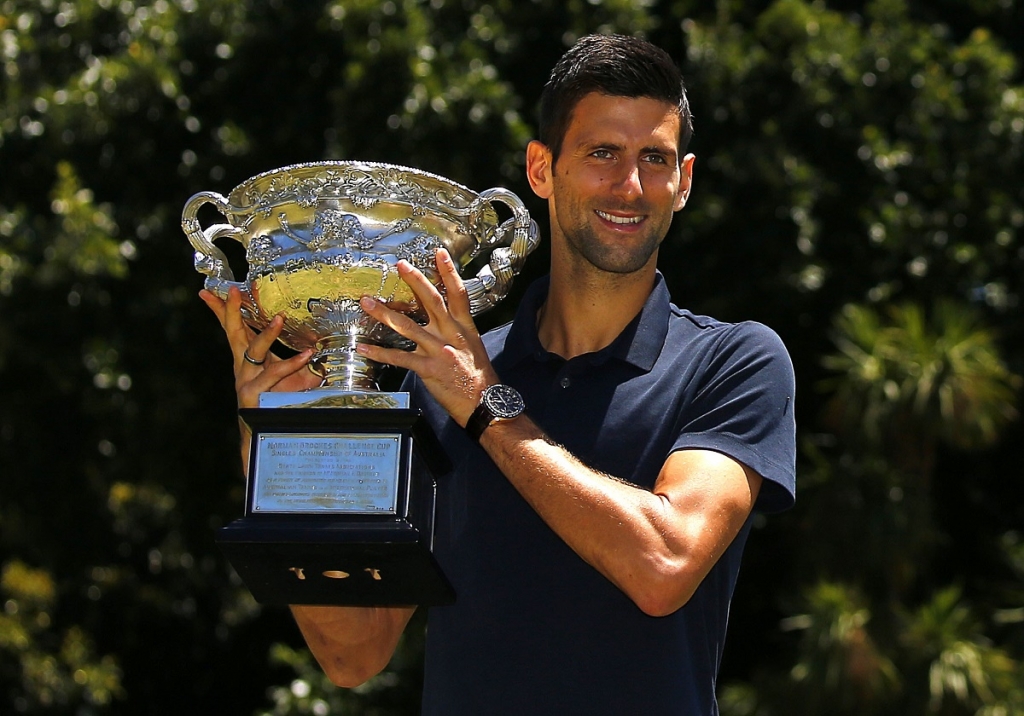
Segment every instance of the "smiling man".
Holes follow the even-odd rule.
[[[686,153],[692,120],[679,71],[666,53],[639,39],[617,36],[588,36],[572,47],[555,67],[542,97],[540,139],[527,147],[527,174],[534,192],[548,203],[551,220],[551,275],[530,287],[512,323],[480,337],[457,271],[443,250],[436,258],[448,301],[408,263],[398,268],[429,312],[425,327],[366,298],[362,308],[417,344],[412,353],[361,345],[367,357],[410,369],[406,386],[446,447],[456,467],[440,480],[435,552],[458,593],[457,604],[430,610],[423,706],[424,714],[679,714],[689,716],[718,714],[715,689],[730,604],[753,510],[777,511],[793,504],[795,463],[792,366],[775,333],[757,323],[725,323],[675,307],[656,265],[660,243],[692,190],[694,156]],[[313,653],[336,684],[354,686],[386,667],[413,609],[293,607],[293,612]],[[260,391],[293,388],[308,355],[255,367],[241,356],[266,357],[279,325],[253,338],[240,323],[237,294],[224,305],[206,297],[225,325],[235,353],[240,405],[251,404]]]

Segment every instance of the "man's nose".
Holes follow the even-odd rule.
[[[640,173],[640,169],[637,163],[633,162],[622,166],[613,186],[615,194],[627,200],[633,200],[640,197],[643,193],[643,188]]]

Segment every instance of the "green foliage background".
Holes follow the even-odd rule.
[[[412,629],[389,671],[357,692],[335,690],[322,679],[285,612],[256,606],[214,547],[212,531],[240,514],[242,496],[229,357],[220,329],[195,296],[201,283],[179,225],[181,206],[197,190],[227,191],[254,173],[301,161],[353,158],[406,164],[446,176],[477,190],[499,185],[517,191],[543,226],[547,215],[524,181],[522,155],[546,73],[570,42],[587,31],[642,33],[670,51],[685,70],[696,117],[694,197],[667,237],[660,262],[678,304],[728,320],[759,319],[780,331],[798,368],[799,506],[756,525],[737,596],[720,688],[723,715],[1024,714],[1024,505],[1020,501],[1019,376],[1024,370],[1021,294],[1024,277],[1024,83],[1024,7],[1019,0],[740,1],[736,0],[342,0],[310,2],[198,0],[0,0],[0,712],[47,714],[414,714],[418,700],[422,630]],[[541,248],[507,302],[481,320],[485,328],[508,319],[521,291],[547,264]]]

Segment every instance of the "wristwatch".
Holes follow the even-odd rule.
[[[465,428],[471,439],[478,442],[485,429],[493,422],[497,420],[510,420],[520,415],[525,410],[525,404],[519,392],[512,387],[502,384],[496,384],[490,386],[483,391],[480,403],[467,421]]]

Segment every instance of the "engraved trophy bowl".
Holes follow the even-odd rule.
[[[483,265],[465,284],[474,316],[502,300],[529,253],[538,245],[538,230],[521,201],[507,189],[495,188],[478,193],[438,176],[401,166],[349,161],[297,164],[253,176],[225,195],[204,191],[190,198],[183,209],[182,226],[195,251],[195,266],[208,290],[225,299],[232,286],[241,290],[243,319],[256,331],[264,330],[276,314],[285,317],[280,341],[298,351],[314,348],[309,368],[322,377],[320,387],[298,393],[267,392],[260,395],[259,407],[238,410],[250,433],[244,516],[217,530],[217,542],[256,600],[264,604],[433,605],[452,603],[456,594],[433,553],[438,478],[451,469],[449,459],[421,410],[411,406],[408,393],[379,393],[376,376],[379,366],[354,350],[361,342],[408,349],[413,344],[360,310],[359,299],[366,294],[422,323],[427,316],[397,271],[398,260],[408,260],[443,292],[435,264],[436,249],[444,247],[462,272],[478,255]],[[244,248],[248,275],[236,282],[225,253],[214,242],[232,239]],[[202,228],[197,212],[210,203],[227,221]],[[494,204],[505,204],[512,218],[500,221]]]
[[[357,301],[365,294],[423,323],[425,316],[408,286],[398,278],[396,263],[407,259],[443,291],[435,266],[435,249],[445,247],[461,271],[475,258],[489,251],[488,262],[465,283],[474,316],[490,308],[507,294],[511,282],[539,241],[537,228],[519,198],[507,189],[495,188],[476,193],[443,177],[403,166],[355,161],[328,161],[293,165],[258,174],[239,185],[226,197],[214,192],[200,192],[189,199],[182,212],[182,227],[195,251],[195,269],[206,276],[205,288],[225,299],[231,286],[241,289],[244,317],[252,329],[263,330],[277,313],[285,317],[280,341],[296,351],[314,348],[309,368],[322,377],[321,387],[353,391],[377,391],[378,365],[355,352],[356,343],[367,342],[390,347],[411,348],[407,340],[363,313]],[[236,281],[224,252],[213,243],[221,239],[233,239],[244,247],[248,271],[244,281]],[[201,206],[212,204],[228,221],[203,228],[197,217]],[[501,223],[493,204],[506,204],[513,216]]]

